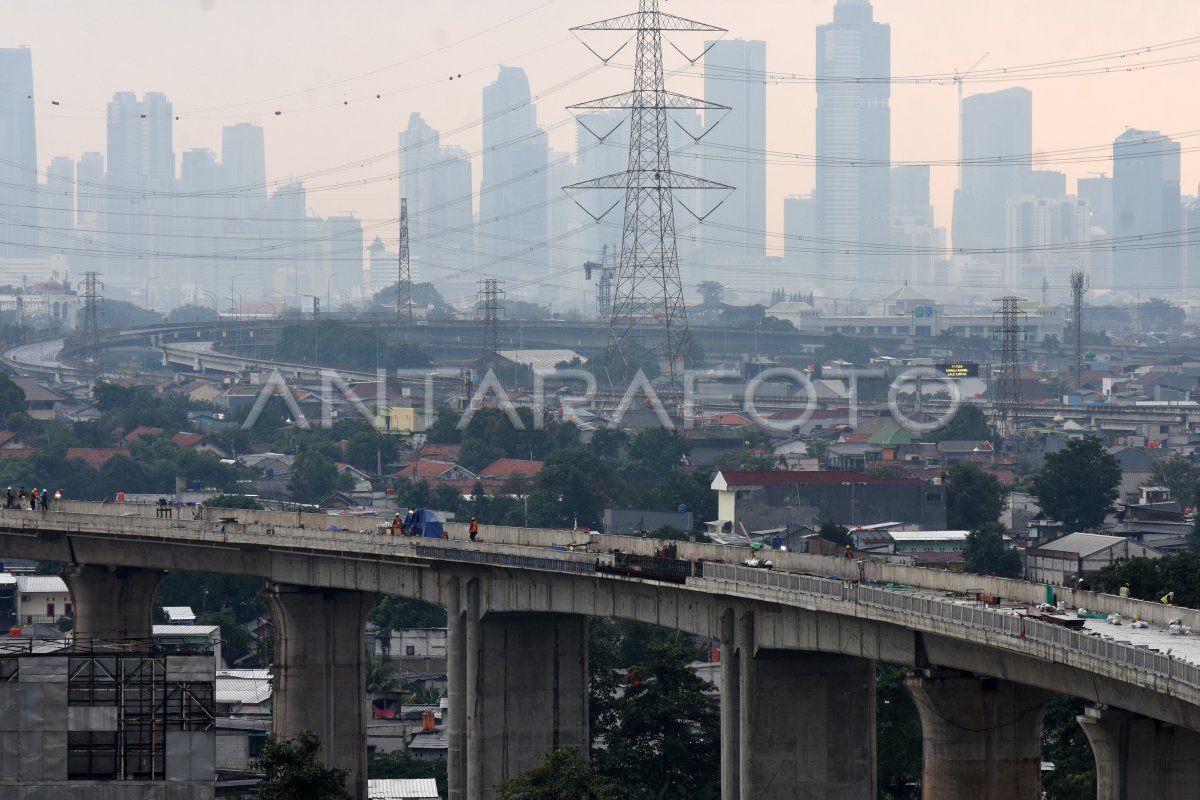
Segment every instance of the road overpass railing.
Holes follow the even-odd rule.
[[[1049,645],[1158,676],[1200,690],[1200,667],[1147,648],[1103,638],[1098,634],[1075,630],[1002,611],[916,595],[905,589],[888,588],[833,579],[805,576],[728,564],[707,564],[704,573],[706,579],[829,597],[924,619],[936,619],[999,635]]]

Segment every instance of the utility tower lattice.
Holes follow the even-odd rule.
[[[479,301],[479,311],[483,325],[481,356],[482,365],[486,367],[494,361],[499,348],[499,328],[500,310],[499,301],[502,293],[499,289],[499,280],[491,278],[480,280]]]
[[[1075,386],[1077,390],[1081,389],[1082,361],[1082,306],[1083,296],[1089,288],[1089,277],[1081,271],[1074,271],[1071,276],[1071,287],[1073,303],[1074,358]]]
[[[80,328],[85,368],[85,372],[94,380],[98,378],[100,373],[100,352],[99,314],[102,302],[100,292],[102,285],[98,280],[99,272],[85,272],[82,288],[83,296],[83,317]]]
[[[614,271],[611,261],[611,255],[608,245],[603,245],[600,262],[589,261],[584,263],[585,276],[587,280],[591,280],[594,271],[598,273],[596,302],[597,306],[597,316],[601,319],[610,319],[612,312],[612,295]]]
[[[1002,308],[992,316],[1000,316],[1000,347],[995,351],[1000,355],[1001,365],[1000,373],[992,388],[992,398],[1002,433],[1007,436],[1014,436],[1018,431],[1018,415],[1022,397],[1020,371],[1025,351],[1023,346],[1025,329],[1020,323],[1025,316],[1019,305],[1025,299],[1015,296],[1006,296],[998,299]]]
[[[399,269],[396,302],[396,311],[398,319],[412,322],[412,288],[409,243],[409,236],[407,198],[401,198],[401,203],[398,269]]]
[[[624,190],[624,211],[621,247],[610,316],[609,345],[628,371],[634,352],[643,349],[653,353],[673,382],[681,377],[682,362],[691,346],[679,268],[674,215],[675,192],[681,190],[732,190],[729,186],[671,170],[668,137],[669,110],[728,111],[728,107],[665,90],[662,57],[663,32],[701,32],[721,34],[725,29],[659,12],[659,0],[640,0],[638,12],[572,28],[572,32],[603,31],[636,31],[633,90],[568,107],[573,112],[590,112],[608,109],[631,110],[627,170],[567,186],[564,190]],[[619,200],[598,216],[583,208],[597,221],[617,206]],[[683,206],[699,219],[704,217]],[[606,63],[613,57],[599,57]]]

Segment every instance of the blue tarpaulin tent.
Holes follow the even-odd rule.
[[[420,536],[428,538],[442,538],[444,531],[443,523],[434,512],[426,509],[416,509],[409,512],[403,522],[403,529],[411,535]]]

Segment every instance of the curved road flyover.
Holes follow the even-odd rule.
[[[328,761],[349,768],[354,796],[365,797],[364,619],[377,594],[396,594],[439,604],[449,609],[449,759],[451,798],[492,798],[495,782],[529,768],[552,746],[587,746],[586,617],[594,615],[639,620],[721,640],[722,798],[875,798],[874,662],[905,663],[916,670],[908,682],[921,710],[925,756],[924,798],[1039,798],[1040,792],[1039,722],[1051,691],[1083,697],[1102,708],[1081,720],[1096,753],[1101,798],[1194,798],[1200,765],[1200,647],[1179,636],[1175,655],[1121,642],[1141,632],[1115,628],[1116,638],[1069,630],[941,595],[969,587],[1025,603],[1042,590],[1034,584],[869,563],[861,564],[863,582],[801,574],[831,575],[855,562],[780,552],[774,572],[741,567],[742,549],[679,543],[680,558],[703,559],[701,574],[676,583],[598,572],[614,555],[567,548],[583,536],[565,531],[482,526],[481,542],[467,543],[464,526],[450,524],[450,540],[395,538],[375,533],[372,519],[219,509],[181,509],[184,519],[162,519],[156,506],[65,502],[49,513],[0,511],[0,551],[10,556],[63,561],[76,604],[77,637],[148,639],[153,589],[162,570],[183,569],[260,576],[271,582],[264,595],[276,619],[275,732],[288,737],[306,726],[322,736]],[[1200,631],[1200,612],[1066,591],[1068,602],[1122,609],[1160,623],[1177,614]],[[649,554],[652,540],[603,536],[604,546]],[[870,582],[895,578],[912,588],[890,589]]]

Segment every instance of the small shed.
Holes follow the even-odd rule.
[[[1087,576],[1092,576],[1119,559],[1136,557],[1159,558],[1163,555],[1160,551],[1124,537],[1089,533],[1074,533],[1026,550],[1026,578],[1034,582],[1063,584]]]

